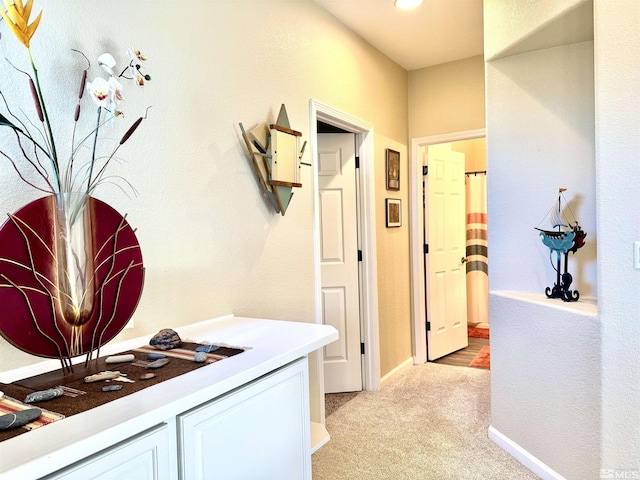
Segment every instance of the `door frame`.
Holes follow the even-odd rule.
[[[434,144],[447,143],[486,137],[486,128],[415,138],[411,139],[411,156],[409,164],[410,253],[411,279],[411,309],[414,364],[422,364],[427,362],[425,298],[425,275],[423,239],[424,235],[422,169],[421,148]]]
[[[378,297],[375,198],[375,171],[373,141],[374,134],[373,125],[313,99],[309,100],[310,117],[310,144],[312,152],[313,200],[313,223],[315,323],[322,323],[321,301],[320,240],[320,215],[317,197],[319,189],[317,166],[319,161],[318,156],[317,124],[318,120],[355,134],[357,149],[356,153],[360,160],[360,173],[357,177],[360,202],[358,206],[359,230],[361,234],[360,245],[363,255],[361,264],[360,287],[359,291],[361,312],[361,340],[365,345],[365,352],[362,356],[363,382],[363,390],[374,391],[380,389],[380,368],[378,330]],[[320,385],[324,393],[324,375],[322,357],[319,353],[316,367]]]

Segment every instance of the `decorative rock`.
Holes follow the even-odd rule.
[[[116,385],[109,385],[102,387],[102,391],[104,392],[117,391],[122,389],[124,387],[121,385]]]
[[[145,367],[148,369],[157,369],[165,365],[169,362],[169,359],[165,358],[161,358],[150,363]]]
[[[135,360],[135,356],[132,354],[126,354],[122,355],[108,356],[105,361],[108,364],[117,363],[130,362],[134,360]]]
[[[203,352],[196,352],[194,356],[194,362],[199,363],[204,363],[207,359],[208,358],[207,353]]]
[[[25,425],[37,419],[41,415],[42,411],[37,408],[32,408],[0,416],[0,431],[14,429]]]
[[[170,329],[163,329],[157,333],[154,337],[152,337],[149,343],[150,345],[159,350],[168,350],[173,349],[178,347],[183,343],[179,336],[174,330]]]
[[[197,352],[201,352],[210,353],[220,348],[219,346],[215,345],[202,345],[198,347],[197,347],[195,351]]]
[[[150,360],[156,360],[167,357],[167,355],[162,353],[149,353],[147,357],[149,361]]]
[[[113,379],[120,376],[120,371],[105,371],[100,373],[84,377],[84,383],[91,383],[103,380]]]
[[[24,401],[26,404],[32,403],[48,401],[59,397],[63,395],[64,391],[60,388],[55,388],[42,391],[38,391],[28,394]]]
[[[155,377],[157,375],[154,373],[148,372],[150,373],[145,373],[140,375],[139,379],[142,380],[147,380]]]

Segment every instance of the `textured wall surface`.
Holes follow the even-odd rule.
[[[630,0],[612,2],[597,0],[594,15],[596,26],[595,51],[596,101],[598,226],[601,233],[598,253],[599,265],[599,305],[602,324],[602,419],[603,423],[602,468],[640,472],[640,367],[637,360],[640,349],[640,302],[637,295],[640,290],[640,271],[633,269],[633,242],[640,239],[640,168],[640,35],[640,3]]]
[[[557,300],[550,300],[539,294],[523,296],[492,293],[490,297],[491,333],[492,414],[490,425],[567,479],[598,478],[601,425],[600,399],[601,379],[598,374],[601,360],[599,343],[600,327],[595,305],[582,309],[558,308]]]
[[[485,128],[484,75],[484,61],[482,56],[475,56],[465,59],[412,71],[408,73],[409,95],[409,137],[414,138]]]

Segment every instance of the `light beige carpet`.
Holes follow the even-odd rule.
[[[406,368],[387,381],[379,392],[362,392],[337,408],[325,421],[332,440],[312,456],[313,480],[367,480],[382,479],[431,480],[448,479],[499,480],[510,479],[525,480],[538,478],[489,439],[487,433],[490,421],[490,371],[429,363]]]

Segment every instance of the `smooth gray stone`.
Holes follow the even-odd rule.
[[[207,353],[203,352],[196,352],[194,356],[194,362],[199,363],[204,363],[207,359],[208,358]]]
[[[58,388],[39,391],[28,394],[23,403],[32,403],[48,401],[59,397],[63,395],[63,389]]]
[[[102,391],[104,392],[117,391],[122,389],[124,387],[121,385],[115,384],[117,385],[109,385],[102,387]]]
[[[150,360],[156,360],[167,357],[167,355],[162,353],[149,353],[147,357],[149,361]]]
[[[202,345],[198,347],[197,347],[195,351],[197,352],[201,352],[210,353],[220,348],[216,345]]]
[[[163,329],[153,336],[150,341],[150,345],[159,350],[167,350],[179,347],[183,343],[179,336],[174,330],[170,329]]]
[[[165,365],[169,362],[169,359],[165,358],[161,358],[161,359],[156,360],[148,364],[146,368],[149,369],[156,369],[160,368]]]
[[[18,412],[7,414],[0,416],[0,431],[14,429],[25,425],[37,419],[41,415],[42,411],[37,408],[30,408],[32,409],[23,410]]]

